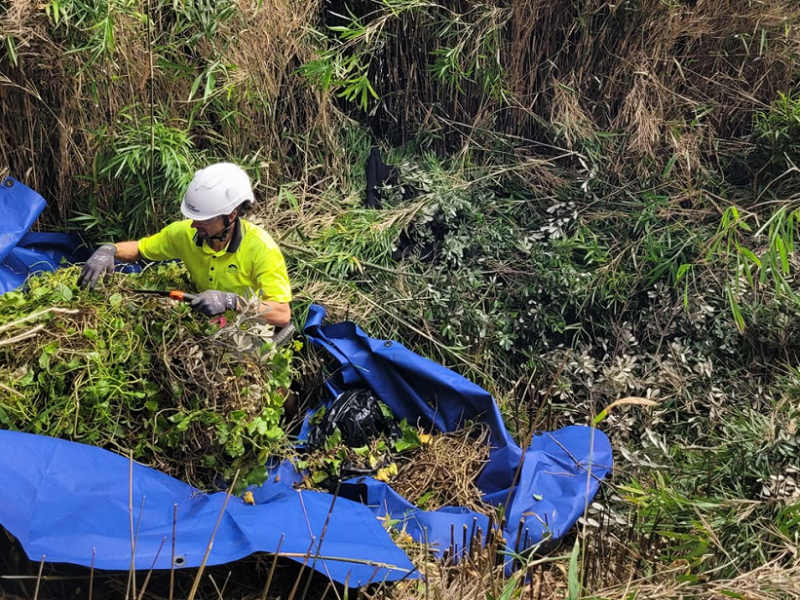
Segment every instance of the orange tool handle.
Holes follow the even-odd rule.
[[[183,302],[191,302],[198,296],[194,294],[185,293],[182,291],[174,290],[169,292],[169,297],[175,300]]]
[[[133,293],[142,294],[155,295],[164,297],[168,297],[175,300],[183,302],[191,302],[199,296],[195,294],[186,293],[179,290],[166,291],[158,290],[127,290]]]

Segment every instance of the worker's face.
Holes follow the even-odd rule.
[[[197,234],[200,239],[209,239],[221,233],[225,227],[223,216],[218,216],[205,220],[192,220],[191,227],[197,229]],[[229,221],[232,222],[236,215],[236,210],[229,217]]]

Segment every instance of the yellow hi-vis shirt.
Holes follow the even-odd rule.
[[[145,259],[152,260],[180,259],[184,264],[197,291],[216,290],[235,293],[245,298],[257,296],[262,300],[269,300],[281,303],[291,302],[291,288],[283,255],[271,236],[259,226],[242,219],[236,219],[233,236],[226,248],[216,252],[206,243],[198,238],[195,230],[191,226],[192,220],[184,220],[170,224],[159,232],[138,241],[139,252]]]

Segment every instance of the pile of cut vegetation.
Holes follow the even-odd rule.
[[[253,310],[227,314],[222,318],[208,319],[176,300],[134,291],[187,289],[186,273],[177,263],[151,267],[138,274],[117,274],[93,293],[76,288],[78,268],[70,267],[31,278],[25,291],[8,292],[0,300],[0,424],[6,428],[73,440],[113,450],[204,489],[216,488],[239,472],[237,487],[264,481],[266,457],[282,449],[286,437],[280,426],[285,392],[290,387],[293,346],[275,347],[270,338],[271,327],[259,323]]]

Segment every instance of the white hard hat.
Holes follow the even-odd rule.
[[[188,218],[200,221],[210,219],[217,216],[229,214],[242,203],[246,201],[255,201],[250,180],[245,171],[235,164],[222,162],[214,164],[196,172],[185,193],[181,206],[181,213]]]

